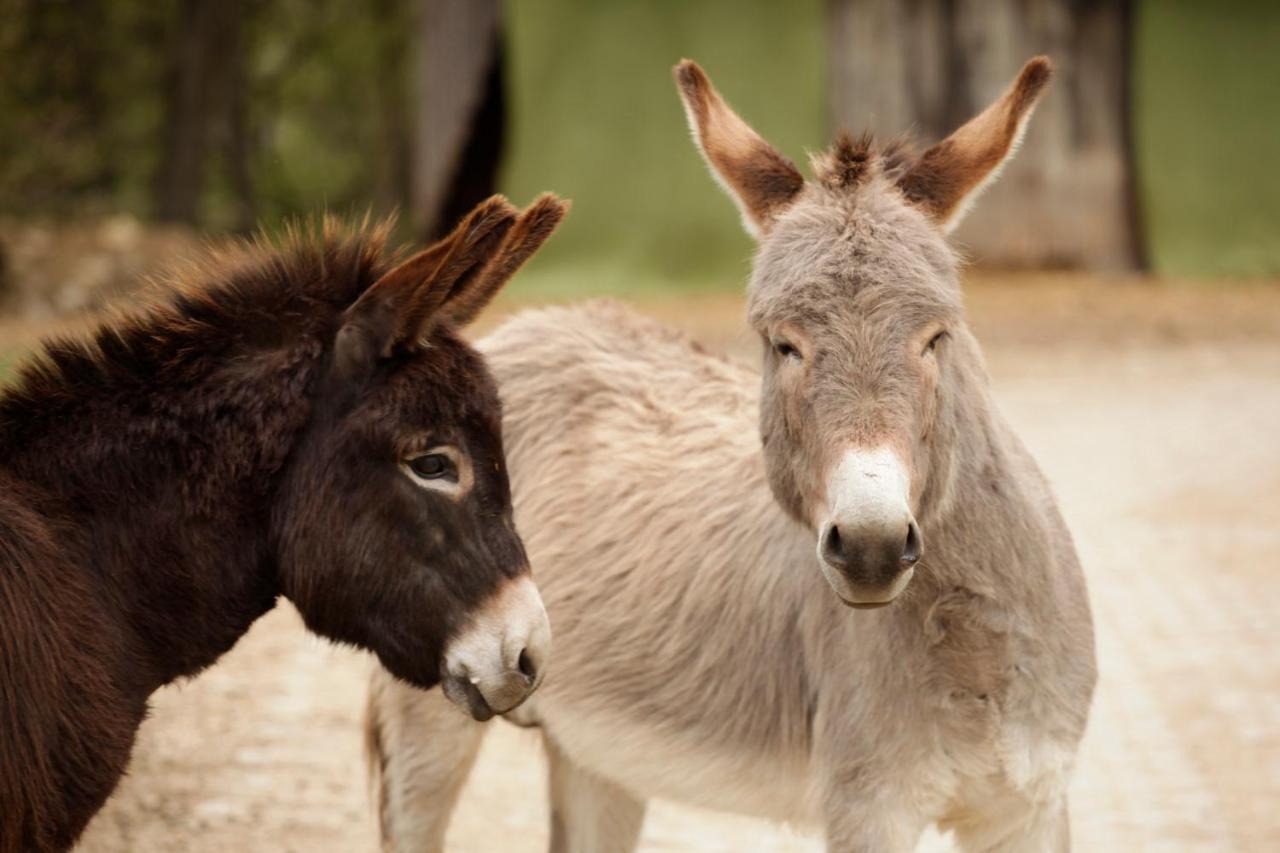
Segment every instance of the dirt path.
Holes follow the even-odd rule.
[[[1280,607],[1280,338],[1280,297],[1270,295],[1111,293],[1100,302],[1072,284],[1031,294],[998,283],[971,298],[976,327],[985,339],[1000,403],[1054,481],[1089,574],[1098,624],[1102,682],[1074,791],[1074,832],[1077,850],[1280,850],[1280,660],[1274,630]],[[87,851],[369,850],[376,844],[365,798],[359,727],[368,658],[308,639],[292,609],[282,607],[261,622],[216,668],[190,683],[161,691],[139,741],[130,777],[92,826],[81,847]],[[451,831],[451,851],[540,851],[546,846],[546,821],[540,760],[533,735],[496,725]],[[814,837],[748,820],[657,803],[650,810],[642,850],[820,851]],[[654,306],[655,313],[695,317],[698,329],[723,345],[750,346],[732,301],[708,312]]]

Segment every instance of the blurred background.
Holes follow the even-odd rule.
[[[667,69],[685,54],[701,61],[741,113],[799,163],[841,127],[938,139],[992,99],[1031,54],[1051,54],[1061,72],[1020,154],[958,237],[981,266],[1146,272],[1194,278],[1266,277],[1280,273],[1280,194],[1267,166],[1280,161],[1280,120],[1273,105],[1280,67],[1280,7],[1268,2],[1030,0],[993,2],[844,0],[649,2],[562,0],[341,0],[0,0],[0,247],[0,287],[31,310],[80,307],[101,287],[127,288],[137,267],[177,245],[187,236],[247,231],[318,211],[402,213],[402,237],[425,239],[489,191],[504,190],[520,202],[549,187],[574,199],[578,210],[519,288],[540,295],[734,287],[750,247],[690,151]]]
[[[574,199],[574,211],[547,248],[510,286],[497,313],[546,301],[615,294],[690,330],[733,357],[757,357],[741,319],[741,291],[753,246],[691,145],[669,70],[682,56],[699,60],[737,111],[801,165],[841,127],[936,141],[997,96],[1031,55],[1050,54],[1059,73],[1017,156],[955,235],[971,263],[965,286],[971,321],[985,345],[1000,402],[1056,484],[1093,584],[1103,679],[1074,797],[1078,849],[1263,850],[1279,846],[1280,669],[1271,622],[1280,605],[1275,549],[1280,543],[1280,177],[1280,3],[1243,0],[511,0],[0,0],[0,383],[42,334],[85,325],[105,305],[130,301],[146,278],[201,246],[325,211],[398,215],[400,238],[426,241],[494,190],[523,205],[543,189]],[[374,842],[364,791],[358,724],[368,660],[308,639],[287,606],[263,620],[224,662],[192,683],[160,692],[127,781],[84,839],[85,850],[371,849]],[[539,757],[529,737],[501,728],[490,741],[454,827],[451,850],[543,850],[547,828]],[[657,804],[646,827],[645,850],[816,850],[821,846],[804,832]]]

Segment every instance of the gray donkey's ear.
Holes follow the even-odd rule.
[[[684,60],[675,67],[674,74],[694,138],[718,181],[735,201],[741,211],[745,228],[755,238],[768,233],[777,216],[788,207],[804,186],[804,178],[792,162],[761,137],[726,104],[701,68],[692,60]]]
[[[959,223],[968,207],[988,184],[997,177],[1001,168],[1017,149],[1034,107],[1045,90],[1052,76],[1052,63],[1042,55],[1029,61],[1009,89],[991,106],[923,154],[898,182],[908,199],[920,207],[947,232]]]

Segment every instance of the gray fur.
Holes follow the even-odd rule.
[[[554,850],[633,850],[645,799],[659,796],[781,820],[822,825],[831,850],[910,850],[929,823],[953,829],[966,850],[1042,850],[1068,847],[1066,791],[1096,681],[1091,615],[1074,548],[1044,477],[993,406],[979,350],[964,321],[956,262],[937,221],[907,200],[874,157],[853,181],[814,181],[767,223],[749,290],[749,321],[765,342],[762,372],[710,355],[682,335],[609,303],[527,313],[507,323],[481,345],[501,387],[517,517],[556,633],[556,651],[542,689],[517,715],[542,726],[552,757]],[[843,606],[817,572],[814,541],[831,461],[848,447],[891,446],[909,470],[912,509],[923,532],[926,553],[906,591],[882,610],[854,611]],[[455,790],[465,761],[432,765],[430,752],[440,741],[477,742],[474,725],[433,694],[413,692],[378,674],[370,718],[385,819],[396,849],[437,849],[448,804],[407,805],[401,791]],[[799,363],[773,350],[779,334],[798,340],[805,357]],[[424,812],[434,815],[431,833],[404,831]],[[923,347],[939,328],[948,334],[932,353]]]

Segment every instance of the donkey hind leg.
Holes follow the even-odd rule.
[[[620,787],[574,764],[548,737],[544,736],[549,769],[549,790],[551,801],[551,853],[632,853],[636,850],[644,820],[645,803]]]
[[[373,676],[365,722],[366,752],[383,850],[422,853],[441,853],[444,849],[445,835],[452,812],[482,745],[486,725],[473,721],[451,705],[440,690],[422,691],[406,686],[378,667]]]
[[[1061,800],[1051,803],[1027,804],[994,813],[984,819],[956,827],[956,839],[960,849],[977,853],[1065,853],[1070,850],[1070,831],[1067,802],[1065,796]]]

